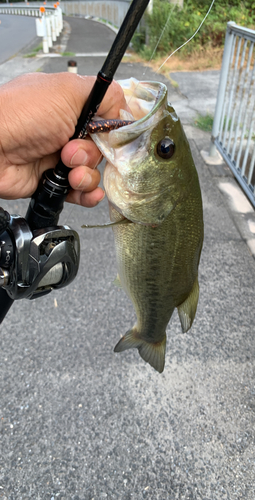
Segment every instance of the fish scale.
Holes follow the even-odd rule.
[[[138,321],[120,340],[115,347],[115,352],[121,352],[135,346],[143,359],[161,373],[165,366],[166,330],[175,307],[178,311],[183,332],[187,331],[192,325],[196,312],[199,294],[198,277],[198,268],[203,240],[203,216],[201,195],[198,177],[188,142],[180,122],[173,108],[168,104],[166,86],[157,82],[136,82],[132,80],[120,82],[128,96],[133,86],[133,96],[129,106],[137,109],[136,96],[141,107],[141,97],[145,96],[145,112],[142,118],[122,129],[105,134],[97,134],[92,137],[108,161],[104,174],[104,185],[109,202],[110,216],[113,225],[119,281],[123,289],[132,301]]]

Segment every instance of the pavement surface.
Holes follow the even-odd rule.
[[[160,375],[142,361],[135,349],[114,355],[113,348],[118,340],[134,322],[133,306],[123,292],[112,284],[116,272],[112,230],[82,230],[80,225],[101,223],[109,220],[106,199],[93,210],[66,204],[61,219],[79,232],[81,239],[81,265],[77,279],[67,288],[39,300],[15,302],[1,328],[0,370],[1,398],[0,499],[83,500],[143,500],[255,500],[255,452],[255,346],[254,329],[255,319],[254,296],[255,266],[252,250],[255,222],[253,210],[225,165],[206,165],[199,151],[209,150],[210,135],[195,128],[193,122],[194,113],[211,111],[217,92],[218,72],[170,74],[179,84],[178,90],[165,78],[138,64],[120,64],[116,78],[159,79],[167,84],[170,99],[181,118],[188,136],[200,179],[204,206],[205,238],[199,274],[200,298],[196,318],[189,334],[182,335],[177,313],[173,315],[167,331],[168,339],[165,371]],[[68,18],[69,35],[57,42],[69,52],[81,51],[78,34],[92,50],[105,51],[105,27],[91,21]],[[21,55],[0,66],[0,84],[26,71],[66,71],[68,57],[50,57],[24,59]],[[104,57],[77,57],[79,74],[96,74],[102,65]],[[24,200],[3,202],[3,207],[13,213],[25,214],[28,202]],[[107,30],[107,43],[114,39],[114,34]],[[98,45],[91,42],[95,35]]]
[[[0,64],[1,64],[20,51],[21,48],[27,47],[30,43],[32,39],[35,39],[36,35],[36,29],[35,18],[25,17],[27,16],[3,15],[0,14]]]

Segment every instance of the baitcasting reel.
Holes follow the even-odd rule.
[[[40,229],[36,229],[32,232],[26,220],[20,216],[12,215],[0,208],[0,287],[6,291],[8,295],[12,300],[23,299],[23,298],[32,299],[43,296],[48,293],[53,289],[58,289],[68,285],[75,277],[78,271],[80,252],[80,246],[78,233],[67,226],[57,226]]]

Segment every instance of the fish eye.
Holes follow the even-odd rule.
[[[173,141],[170,138],[166,137],[164,139],[160,140],[158,144],[157,145],[157,153],[161,158],[168,159],[172,157],[174,153],[175,149],[175,145]]]

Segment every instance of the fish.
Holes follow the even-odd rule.
[[[174,310],[177,308],[183,332],[187,332],[191,327],[195,317],[199,295],[198,270],[203,241],[203,209],[199,179],[186,136],[181,123],[173,107],[168,103],[167,88],[162,82],[140,82],[132,78],[118,82],[123,89],[130,112],[122,110],[119,119],[130,120],[129,124],[115,130],[90,135],[108,162],[104,170],[103,182],[109,205],[110,219],[114,235],[118,274],[115,283],[122,288],[130,298],[135,309],[137,320],[134,326],[127,331],[116,344],[114,351],[121,352],[131,348],[137,348],[140,356],[158,372],[162,374],[165,364],[166,342],[166,330]]]

